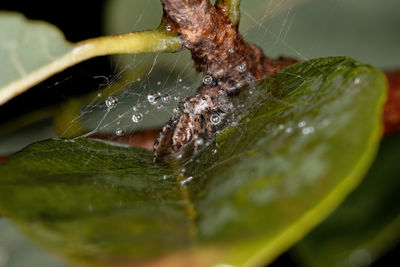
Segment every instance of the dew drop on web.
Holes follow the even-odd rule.
[[[221,123],[221,117],[219,115],[215,114],[211,115],[210,119],[212,124],[215,125],[217,125]]]
[[[306,127],[302,129],[303,136],[304,135],[308,135],[314,133],[314,127],[310,126],[308,127]]]
[[[132,116],[132,121],[135,123],[137,123],[141,121],[143,117],[143,115],[139,113],[135,114]]]
[[[173,109],[173,113],[176,115],[179,114],[180,111],[178,107],[177,107]]]
[[[115,132],[116,135],[119,136],[123,135],[123,130],[121,128],[117,128]]]
[[[198,138],[196,142],[198,146],[202,146],[204,143],[204,139],[203,138],[199,138],[199,140]]]
[[[213,78],[209,75],[207,75],[203,77],[203,83],[207,85],[211,85],[213,82]]]
[[[301,128],[305,127],[307,123],[304,121],[302,121],[298,123],[298,127]]]
[[[108,109],[112,109],[116,107],[118,103],[118,98],[113,96],[109,96],[106,100],[105,103],[108,108]]]
[[[161,99],[163,103],[168,103],[170,101],[170,97],[167,93],[166,95],[163,95]]]
[[[243,63],[243,64],[238,65],[237,70],[242,73],[245,72],[247,67],[246,64]]]
[[[149,94],[147,97],[148,102],[152,105],[156,105],[159,99],[160,95],[159,93],[152,93],[154,94]]]

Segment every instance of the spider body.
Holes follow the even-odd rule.
[[[181,112],[181,115],[177,115],[171,118],[163,128],[158,139],[155,141],[153,151],[154,153],[153,162],[155,162],[159,152],[163,146],[167,138],[168,133],[172,134],[170,139],[172,150],[177,152],[187,145],[193,142],[194,146],[194,152],[197,152],[199,135],[208,131],[208,137],[211,138],[212,134],[212,126],[220,123],[227,113],[232,113],[233,106],[224,90],[219,89],[216,87],[207,87],[207,86],[201,89],[197,95],[186,98],[181,101],[178,106]]]

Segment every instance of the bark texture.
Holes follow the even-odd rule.
[[[225,2],[218,1],[218,5],[214,6],[207,0],[162,0],[164,11],[163,23],[167,25],[169,29],[179,34],[183,41],[184,48],[190,50],[193,58],[196,70],[203,73],[208,76],[212,77],[212,83],[209,87],[216,86],[229,94],[234,94],[242,88],[266,77],[278,71],[283,67],[297,62],[297,60],[291,59],[282,59],[274,60],[267,58],[259,47],[245,42],[242,36],[238,31],[238,24],[233,24],[228,17],[227,7]],[[204,87],[202,91],[207,90]]]

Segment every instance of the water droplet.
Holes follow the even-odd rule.
[[[158,104],[157,103],[160,97],[160,93],[152,93],[154,94],[149,94],[147,97],[148,102],[152,105]]]
[[[217,149],[214,149],[212,152],[212,154],[216,154],[217,153]]]
[[[186,169],[184,168],[182,168],[181,172],[184,173],[186,172]]]
[[[106,100],[105,103],[108,108],[108,109],[112,109],[115,108],[118,102],[118,98],[113,96],[109,96]]]
[[[138,113],[136,115],[135,113],[132,117],[132,121],[135,123],[137,123],[141,121],[143,117],[142,114]]]
[[[301,128],[305,127],[306,126],[306,122],[305,121],[301,121],[298,123],[298,127]]]
[[[138,111],[138,107],[137,106],[133,106],[132,109],[134,112]]]
[[[204,143],[204,139],[203,138],[199,138],[199,140],[198,138],[196,142],[198,146],[202,146]]]
[[[289,128],[286,128],[285,132],[286,130],[286,133],[292,133],[293,129],[291,127],[287,127]]]
[[[141,81],[141,78],[137,78],[137,81]]]
[[[167,93],[166,95],[163,95],[161,99],[163,103],[168,103],[170,101],[170,97]]]
[[[157,106],[157,110],[158,108],[159,110],[163,108],[164,106],[160,104],[160,105]]]
[[[168,178],[168,175],[163,175],[162,179],[165,180]]]
[[[173,28],[169,25],[166,25],[166,29],[167,31],[171,31],[172,29]]]
[[[102,96],[102,93],[98,93],[97,96],[100,97]]]
[[[181,83],[183,81],[182,78],[179,78],[178,81],[179,82]]]
[[[302,133],[305,135],[308,135],[314,132],[314,127],[310,126],[308,127],[306,127],[302,129]]]
[[[210,119],[213,125],[217,125],[221,123],[221,117],[219,115],[215,114],[214,114],[212,115],[211,115]]]
[[[203,83],[207,85],[211,85],[213,82],[213,78],[209,75],[207,75],[203,77]]]
[[[117,128],[115,132],[116,135],[119,136],[123,135],[123,130],[121,128]]]
[[[180,183],[182,186],[188,183],[193,180],[193,177],[191,176],[187,178],[186,179],[181,181]]]
[[[350,254],[348,258],[348,262],[351,267],[364,267],[368,266],[372,263],[372,259],[371,255],[367,250],[363,249],[358,249],[356,250],[355,250]]]
[[[237,70],[242,73],[245,72],[247,67],[245,63],[238,65]]]
[[[359,84],[361,80],[358,76],[357,78],[354,79],[354,82],[355,84]]]
[[[229,48],[228,51],[228,53],[233,54],[234,53],[234,49],[233,48]]]
[[[161,85],[161,81],[159,81],[158,80],[157,85]]]
[[[176,115],[179,114],[180,111],[178,107],[177,107],[173,109],[173,113]]]

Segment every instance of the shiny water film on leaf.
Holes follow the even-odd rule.
[[[83,139],[45,141],[31,146],[13,156],[0,167],[0,212],[20,225],[23,230],[46,246],[72,258],[92,264],[97,263],[112,265],[134,264],[141,267],[150,264],[173,264],[170,266],[186,266],[190,261],[205,267],[220,263],[238,266],[263,266],[300,239],[332,211],[359,182],[372,160],[378,145],[380,130],[380,114],[386,88],[384,76],[379,70],[344,57],[311,60],[291,66],[253,88],[244,92],[235,99],[236,121],[219,132],[212,143],[202,147],[199,152],[181,166],[163,164],[151,165],[151,152]]]
[[[384,138],[382,142],[376,159],[362,182],[332,214],[295,247],[295,251],[300,261],[306,266],[314,267],[323,266],[329,267],[340,266],[346,267],[367,266],[377,260],[397,243],[400,232],[400,197],[399,193],[400,189],[399,175],[400,169],[398,162],[400,154],[400,134]]]

